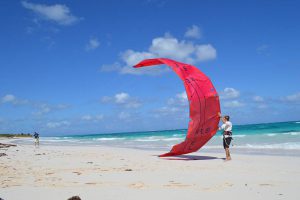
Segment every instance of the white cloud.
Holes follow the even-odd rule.
[[[264,102],[264,98],[260,96],[254,96],[253,99],[253,101],[258,102]]]
[[[172,58],[176,60],[178,60],[190,62],[193,60],[192,55],[195,51],[195,47],[193,43],[184,41],[184,40],[180,41],[176,38],[170,35],[166,34],[164,37],[160,37],[152,39],[152,44],[149,49],[150,52],[158,57],[165,57]]]
[[[112,99],[114,98],[107,96],[103,96],[100,101],[103,103],[108,103],[112,102]]]
[[[16,99],[16,97],[14,95],[8,94],[4,96],[3,96],[1,101],[3,102],[1,103],[13,103]]]
[[[11,94],[6,94],[8,95],[5,95],[1,98],[0,103],[4,103],[16,105],[23,105],[28,103],[28,100],[16,98],[17,97]]]
[[[32,114],[38,115],[42,115],[47,114],[54,111],[61,110],[68,108],[68,105],[62,104],[53,105],[45,103],[37,103],[39,104],[34,104],[35,108],[36,106],[37,111]]]
[[[81,119],[84,120],[88,121],[92,120],[92,116],[90,115],[84,115],[84,117],[83,115]]]
[[[176,96],[181,102],[185,102],[188,101],[187,95],[185,91],[183,91],[183,92],[176,95]]]
[[[39,102],[35,102],[31,100],[22,99],[18,98],[14,95],[10,94],[8,94],[0,98],[0,103],[10,104],[16,106],[26,106],[32,109],[31,114],[38,115],[42,115],[47,114],[54,111],[63,110],[69,107],[69,105],[63,104],[51,104]]]
[[[88,51],[97,49],[100,45],[100,43],[97,38],[91,38],[88,42],[85,48],[87,52]]]
[[[293,103],[300,103],[300,92],[295,94],[294,94],[286,96],[286,97],[281,98],[281,100],[286,102]]]
[[[122,74],[133,74],[137,75],[144,74],[155,75],[163,73],[163,72],[167,70],[162,70],[162,68],[160,67],[150,67],[142,68],[138,70],[133,68],[134,65],[141,61],[145,59],[155,58],[156,56],[155,54],[147,52],[138,52],[131,50],[126,50],[125,52],[121,53],[121,59],[124,64],[125,62],[125,66],[120,68],[119,72]]]
[[[167,119],[164,117],[168,117],[168,120],[181,120],[185,122],[189,117],[189,109],[182,106],[174,105],[167,105],[169,106],[164,106],[159,108],[152,111],[153,115],[154,118],[161,119]]]
[[[81,117],[81,120],[86,121],[98,122],[102,120],[103,120],[104,116],[105,115],[100,114],[98,115],[93,116],[91,115],[85,115]]]
[[[49,128],[57,128],[67,126],[71,125],[70,124],[70,122],[66,121],[60,121],[56,122],[49,122],[45,125]]]
[[[199,27],[195,25],[192,25],[192,27],[189,27],[185,33],[184,36],[188,38],[193,38],[197,39],[201,38],[201,34],[202,35]]]
[[[148,67],[144,68],[134,69],[133,66],[139,62],[145,59],[160,57],[165,57],[183,62],[194,64],[202,61],[211,60],[215,59],[217,55],[216,50],[211,44],[198,45],[192,42],[183,40],[179,40],[167,33],[162,37],[158,37],[153,39],[151,44],[147,51],[136,51],[129,49],[125,51],[120,54],[120,61],[115,63],[111,65],[103,65],[100,70],[103,71],[117,71],[124,74],[133,74],[137,75],[144,74],[157,75],[168,71],[170,71],[163,67]],[[111,66],[111,70],[109,69]]]
[[[101,115],[97,115],[93,118],[98,121],[99,121],[103,119],[104,117],[104,115],[100,114]]]
[[[45,20],[53,21],[59,24],[60,25],[71,25],[75,23],[80,20],[80,19],[73,15],[70,10],[66,5],[58,4],[50,5],[40,4],[36,4],[25,1],[22,1],[21,3],[23,7],[32,11],[42,19]]]
[[[167,103],[169,104],[167,105],[173,105],[184,106],[188,105],[188,100],[187,95],[185,91],[182,91],[184,92],[175,95],[175,98],[170,98]]]
[[[126,120],[130,118],[131,116],[129,113],[125,112],[121,112],[120,114],[119,112],[118,118],[122,120]]]
[[[169,116],[173,119],[184,119],[188,118],[189,111],[188,106],[188,99],[185,91],[182,92],[177,94],[167,100],[167,105],[154,110],[153,111],[154,115],[152,115],[156,118],[159,118],[167,116]]]
[[[233,88],[225,88],[224,91],[220,92],[220,99],[232,99],[236,98],[240,96],[240,92],[237,90]]]
[[[159,108],[155,110],[156,115],[154,116],[159,117],[160,117],[160,115],[166,116],[167,115],[172,115],[177,112],[179,112],[182,110],[177,107],[169,107],[165,106],[160,108]]]
[[[39,111],[35,113],[40,115],[44,114],[49,113],[51,110],[50,106],[46,104],[43,104],[39,106]]]
[[[140,102],[137,98],[131,97],[128,93],[122,92],[121,93],[115,94],[113,97],[105,96],[101,98],[101,102],[104,103],[111,103],[122,106],[122,107],[129,108],[137,108],[141,106],[141,104]]]
[[[255,103],[256,108],[261,109],[265,109],[269,107],[264,98],[260,96],[256,95],[257,96],[253,96],[252,99]]]
[[[115,102],[119,104],[121,104],[126,103],[129,99],[130,98],[129,94],[122,92],[123,93],[116,94],[115,97]]]
[[[242,107],[246,104],[239,102],[241,101],[235,100],[233,101],[224,102],[224,107],[229,108],[235,108]]]
[[[210,44],[206,44],[208,45],[200,45],[196,46],[196,52],[197,60],[200,61],[212,60],[216,58],[217,54],[216,49]]]
[[[125,52],[121,53],[121,57],[122,61],[124,61],[127,66],[132,66],[136,64],[138,62],[144,59],[152,58],[156,56],[155,55],[151,53],[147,52],[136,52],[132,50],[126,50]]]

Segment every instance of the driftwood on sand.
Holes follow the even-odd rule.
[[[0,149],[3,148],[15,147],[17,145],[12,144],[8,144],[0,143]],[[8,156],[7,155],[6,153],[0,153],[0,157],[4,156]],[[1,197],[0,199],[1,200]]]
[[[17,145],[12,144],[8,144],[0,143],[0,148],[6,148],[10,147],[14,147]]]

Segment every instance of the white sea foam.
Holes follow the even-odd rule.
[[[243,138],[247,136],[248,135],[234,135],[233,133],[232,138]],[[223,136],[217,136],[222,139],[223,139]]]
[[[33,141],[33,138],[23,138],[13,137],[17,140],[22,141]]]
[[[300,124],[300,120],[299,122],[295,122],[295,123]]]
[[[144,142],[149,142],[160,141],[160,139],[153,139],[147,138],[149,139],[137,139],[133,141]]]
[[[300,150],[300,142],[290,142],[286,143],[268,144],[245,144],[241,145],[237,144],[235,144],[230,148],[237,149],[242,149],[263,150]],[[220,149],[220,145],[206,145],[202,148],[205,149]]]
[[[41,139],[46,140],[50,140],[48,139],[52,140],[50,139],[55,140],[60,140],[63,138],[59,137],[40,137],[40,140],[43,140]]]
[[[165,141],[169,141],[182,140],[182,138],[168,138],[164,139],[161,140]]]
[[[145,142],[149,142],[164,141],[170,141],[181,140],[184,138],[163,138],[147,137],[149,138],[137,139],[133,141]]]
[[[293,135],[300,135],[300,132],[290,132],[292,136]]]
[[[92,140],[101,141],[108,141],[119,140],[123,140],[126,138],[95,138]]]
[[[287,135],[292,135],[293,136],[300,135],[300,132],[287,132],[282,134]]]
[[[48,139],[60,140],[62,138],[60,137],[39,137],[42,138],[46,138],[44,139],[50,138]],[[62,137],[65,138],[71,138],[69,137]]]
[[[269,134],[265,134],[268,136],[272,137],[277,135],[278,134],[271,133]]]
[[[54,142],[55,143],[60,142],[64,142],[66,141],[52,139],[47,139],[45,140],[39,140],[42,142]]]
[[[176,137],[184,136],[184,134],[174,134],[171,136]]]
[[[65,142],[69,143],[73,143],[76,142],[74,143],[78,142],[78,140],[72,139],[65,140],[59,139],[40,139],[41,142],[57,143],[65,143]]]
[[[247,135],[233,135],[234,138],[242,138],[246,136]]]
[[[300,143],[298,142],[292,143],[294,142],[290,142],[288,143],[269,144],[248,144],[241,146],[236,146],[236,148],[240,148],[259,149],[275,149],[292,150],[300,150]]]

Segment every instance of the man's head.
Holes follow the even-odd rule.
[[[230,118],[227,114],[225,117],[224,115],[221,119],[224,124],[226,122],[229,121]]]
[[[231,118],[227,115],[223,117],[226,121],[229,121],[230,119]]]

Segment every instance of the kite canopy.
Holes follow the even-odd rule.
[[[154,59],[147,59],[142,61],[133,67],[137,68],[155,65],[165,64],[172,68],[184,83],[185,88],[189,102],[190,116],[190,120],[186,137],[184,141],[180,143],[173,146],[170,152],[160,155],[160,157],[172,156],[185,154],[194,152],[198,150],[208,142],[216,133],[218,129],[219,120],[220,120],[218,113],[220,112],[220,108],[219,97],[212,83],[209,78],[196,67],[188,64],[178,62],[170,59],[162,58],[158,58]]]

